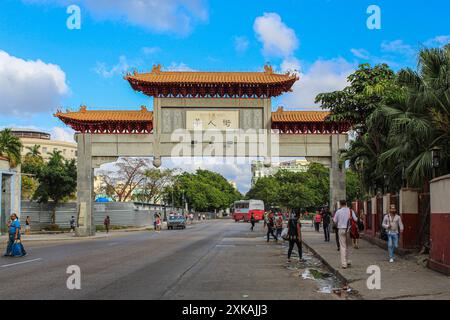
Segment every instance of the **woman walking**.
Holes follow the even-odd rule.
[[[31,228],[31,221],[30,216],[28,216],[26,217],[25,226],[25,235],[29,235]]]
[[[355,249],[359,249],[359,239],[360,237],[358,224],[360,220],[359,215],[357,215],[354,211],[350,209],[351,213],[349,214],[355,214],[357,218],[357,221],[354,220],[349,217],[349,222],[350,224],[349,229],[350,233],[350,237],[352,240],[353,248]]]
[[[322,221],[322,217],[320,213],[318,212],[320,211],[316,211],[316,213],[314,217],[314,223],[316,232],[319,232],[320,228],[320,224]]]
[[[20,231],[21,227],[20,222],[16,214],[12,214],[8,223],[9,239],[6,252],[3,256],[19,256],[21,257],[26,255],[26,252],[21,242],[21,236]]]
[[[301,228],[301,224],[299,219],[299,215],[298,213],[294,214],[296,215],[292,214],[288,222],[288,231],[287,238],[289,242],[288,257],[287,263],[291,262],[291,255],[295,244],[297,245],[299,257],[299,262],[302,261],[302,245]]]

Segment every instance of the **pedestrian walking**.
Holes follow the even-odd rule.
[[[350,221],[350,229],[349,227],[350,236],[352,240],[353,248],[355,249],[359,249],[359,241],[360,237],[359,230],[359,225],[360,219],[358,214],[355,214],[357,218],[357,219],[355,222],[352,218]]]
[[[332,225],[333,231],[335,234],[335,239],[337,247],[337,251],[340,251],[340,247],[339,236],[338,230],[337,223],[334,222],[334,216],[335,216],[337,211],[335,211],[334,215],[332,217]]]
[[[251,226],[251,230],[253,233],[255,225],[256,221],[256,220],[253,213],[252,212],[250,220]]]
[[[288,222],[288,231],[287,238],[289,242],[288,257],[288,262],[291,262],[291,255],[295,244],[296,244],[298,249],[299,261],[302,261],[302,244],[301,229],[301,225],[299,217],[299,213],[295,213],[297,214],[292,214]]]
[[[31,221],[30,216],[28,216],[26,217],[25,226],[25,235],[29,235],[30,234],[31,226]]]
[[[394,250],[398,247],[399,235],[401,235],[404,229],[404,225],[403,225],[401,217],[397,213],[395,205],[391,203],[389,211],[389,214],[385,215],[383,221],[382,226],[386,229],[388,237],[388,244],[389,262],[392,263],[394,262]]]
[[[276,235],[274,233],[275,224],[274,221],[274,217],[273,213],[271,213],[268,215],[267,228],[267,242],[269,242],[270,236],[271,234],[275,241],[278,241],[278,239]]]
[[[155,230],[159,232],[160,230],[161,232],[161,219],[159,215],[157,215],[155,222],[155,226],[156,226]]]
[[[110,223],[111,223],[109,215],[108,214],[104,220],[104,226],[106,230],[106,233],[109,233]]]
[[[329,242],[330,240],[330,231],[331,217],[331,213],[328,208],[329,207],[325,207],[322,212],[323,230],[324,232],[325,242]]]
[[[71,218],[69,222],[70,226],[70,230],[71,232],[75,232],[76,225],[76,221],[74,216],[71,216]]]
[[[26,255],[26,252],[21,241],[21,233],[20,235],[21,225],[17,215],[13,213],[10,217],[10,221],[7,222],[9,236],[8,241],[6,252],[3,256],[17,256],[21,257]]]
[[[337,224],[339,240],[340,248],[341,268],[345,269],[351,264],[350,257],[350,249],[347,245],[348,236],[347,238],[348,231],[350,227],[350,220],[357,221],[357,218],[354,212],[348,208],[345,200],[340,200],[340,209],[336,211],[333,221]]]
[[[322,220],[322,217],[318,210],[317,210],[315,215],[314,218],[314,224],[316,232],[319,232],[320,230],[320,224]]]
[[[278,239],[279,237],[280,239],[283,228],[283,218],[281,213],[276,217],[275,221],[276,235]]]

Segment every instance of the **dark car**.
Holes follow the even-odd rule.
[[[169,216],[169,218],[167,222],[167,225],[168,229],[173,229],[178,228],[185,229],[186,227],[186,219],[182,216],[177,216],[173,215],[175,216]]]

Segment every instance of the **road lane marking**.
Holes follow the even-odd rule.
[[[2,268],[18,265],[22,264],[29,263],[37,261],[41,261],[42,259],[43,258],[38,258],[36,259],[28,260],[15,263],[4,265],[0,266]]]
[[[112,242],[114,243],[110,243],[107,245],[112,246],[119,244],[119,242]]]

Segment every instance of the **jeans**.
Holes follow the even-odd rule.
[[[329,224],[323,224],[324,235],[325,237],[325,241],[330,241],[330,228]]]
[[[297,244],[298,251],[299,255],[299,259],[302,259],[302,244],[300,240],[298,239],[294,239],[296,240],[289,240],[288,258],[289,259],[290,259],[294,246],[294,244]]]
[[[277,238],[281,238],[281,236],[283,228],[277,228],[276,230],[276,234]]]
[[[269,242],[270,236],[271,234],[273,238],[277,241],[278,239],[276,235],[274,233],[274,229],[268,226],[267,237],[267,242]]]
[[[394,258],[394,254],[395,248],[399,247],[398,246],[398,243],[399,237],[398,233],[388,233],[388,246],[389,258]]]

